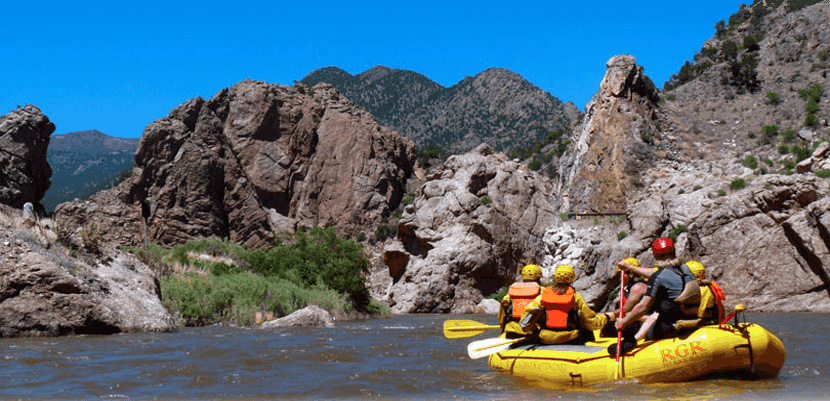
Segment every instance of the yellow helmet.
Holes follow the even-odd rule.
[[[641,266],[640,262],[635,258],[634,257],[630,257],[621,261],[621,263],[626,263],[633,266],[637,267]],[[615,271],[619,272],[621,270],[618,265]]]
[[[701,262],[692,260],[685,263],[685,264],[689,269],[694,276],[696,280],[700,281],[704,278],[705,274],[705,266]]]
[[[575,272],[572,266],[563,264],[558,266],[557,267],[554,274],[554,284],[569,284],[573,282],[575,278]]]
[[[541,279],[542,275],[542,270],[538,265],[532,264],[528,264],[522,268],[521,272],[521,276],[522,280],[528,280],[532,281]]]

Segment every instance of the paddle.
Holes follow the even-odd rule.
[[[471,337],[482,333],[488,330],[499,329],[502,327],[498,325],[489,325],[471,320],[446,320],[444,323],[444,336],[449,339],[464,338]]]
[[[615,380],[619,379],[619,362],[621,354],[621,350],[622,330],[618,331],[615,367]],[[619,319],[622,319],[624,315],[624,303],[625,297],[624,293],[625,277],[625,271],[621,270],[620,304]]]
[[[493,338],[476,341],[469,344],[467,348],[469,357],[472,359],[477,359],[494,354],[509,348],[512,344],[526,340],[526,337],[521,337],[513,339]]]

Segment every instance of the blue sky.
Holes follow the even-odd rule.
[[[240,0],[221,2],[15,2],[4,5],[4,17],[0,29],[0,116],[26,103],[38,106],[57,126],[56,134],[93,129],[118,137],[139,137],[147,124],[168,114],[171,109],[197,95],[207,98],[247,77],[290,86],[315,69],[334,65],[354,75],[378,65],[416,71],[447,87],[491,67],[509,68],[563,101],[572,101],[583,111],[605,73],[605,62],[616,54],[632,54],[659,87],[714,34],[714,25],[751,1],[705,0],[689,3],[670,1],[601,1],[560,4],[556,1],[532,2],[472,2],[424,1],[411,3],[377,2],[261,2]]]

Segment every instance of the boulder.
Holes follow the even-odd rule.
[[[495,300],[490,298],[486,298],[477,304],[476,307],[475,313],[480,314],[488,314],[495,315],[499,313],[500,307],[500,303]]]
[[[108,334],[132,332],[158,332],[176,330],[176,323],[161,303],[159,284],[154,272],[131,255],[114,249],[103,249],[100,257],[77,259],[70,256],[68,250],[55,243],[54,222],[47,219],[32,223],[31,219],[23,220],[18,211],[4,209],[0,214],[0,222],[6,228],[0,236],[0,323],[0,337],[55,336],[73,334]]]
[[[46,156],[50,135],[55,131],[55,125],[36,107],[32,105],[26,105],[0,117],[0,203],[20,209],[27,202],[31,202],[36,212],[42,214],[44,209],[40,202],[51,183],[50,179],[52,171],[47,161]]]
[[[334,320],[328,312],[316,305],[310,305],[302,309],[298,310],[287,316],[262,323],[261,327],[266,329],[280,327],[335,327]]]

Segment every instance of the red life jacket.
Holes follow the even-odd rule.
[[[539,295],[540,289],[540,285],[535,282],[518,282],[513,284],[509,288],[508,295],[509,295],[513,305],[512,312],[512,318],[516,319],[520,319],[524,310],[529,303]]]
[[[546,288],[542,293],[541,302],[546,311],[546,327],[550,329],[564,329],[568,327],[568,319],[569,313],[573,308],[575,304],[575,291],[573,287],[569,286],[567,290],[562,294],[558,294],[555,288],[552,286]]]
[[[709,287],[715,297],[715,301],[718,309],[718,321],[720,322],[723,317],[720,313],[724,310],[722,302],[727,299],[723,291],[716,282],[713,281],[709,283]]]

